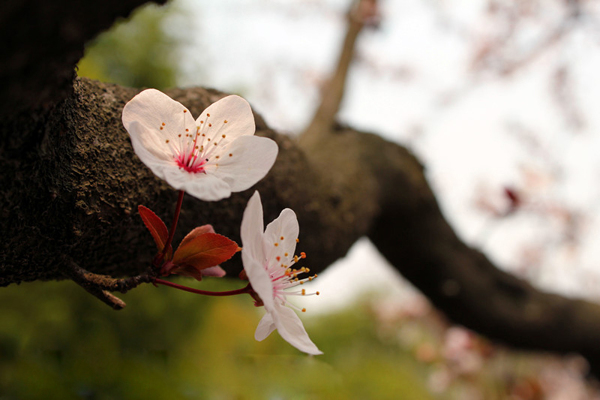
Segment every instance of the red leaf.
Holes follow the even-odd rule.
[[[190,241],[200,235],[206,233],[215,233],[215,231],[212,225],[208,224],[196,228],[189,232],[180,243],[179,247],[181,247],[185,245]]]
[[[192,267],[188,266],[178,267],[177,266],[168,273],[170,274],[177,274],[181,276],[186,276],[191,277],[199,281],[203,280],[202,279],[202,272]]]
[[[159,251],[162,251],[168,239],[168,229],[162,220],[152,211],[145,206],[139,205],[138,208],[139,213],[145,225],[150,232],[156,244]]]
[[[183,241],[179,247],[175,252],[172,262],[180,268],[191,267],[198,271],[218,265],[232,257],[239,249],[238,244],[224,236],[214,233],[203,233]],[[172,273],[178,273],[175,269]],[[191,235],[195,230],[190,233]]]

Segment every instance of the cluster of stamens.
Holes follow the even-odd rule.
[[[185,126],[186,119],[184,116],[184,131],[175,134],[177,135],[176,145],[169,139],[165,139],[165,143],[168,145],[174,156],[174,160],[180,168],[190,173],[205,173],[205,167],[209,164],[213,164],[218,168],[218,160],[223,156],[220,154],[216,154],[221,146],[221,148],[229,142],[225,134],[218,135],[218,130],[212,129],[213,125],[209,122],[210,114],[206,114],[206,120],[199,120],[200,125],[195,127],[195,133],[189,131],[191,129]],[[167,127],[163,121],[158,129],[163,130]],[[229,120],[223,120],[223,124],[227,124]],[[227,155],[232,158],[232,152]],[[188,113],[184,108],[183,113]]]
[[[275,299],[281,301],[282,305],[288,304],[293,308],[306,313],[305,307],[301,309],[294,305],[287,302],[286,296],[291,295],[307,296],[312,295],[320,295],[319,291],[311,293],[307,293],[305,289],[294,291],[284,291],[287,289],[301,285],[316,278],[317,274],[300,279],[299,275],[310,273],[310,269],[305,267],[301,267],[297,269],[291,267],[302,259],[306,258],[306,254],[301,251],[300,256],[295,255],[289,260],[292,261],[288,264],[281,262],[282,258],[281,256],[274,257],[279,264],[276,268],[270,268],[269,273],[273,286],[273,295]],[[285,252],[283,256],[285,260],[289,259],[289,254]],[[278,247],[279,243],[275,242],[273,246]],[[279,240],[284,240],[283,235]]]

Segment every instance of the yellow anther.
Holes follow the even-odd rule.
[[[215,158],[218,159],[221,157],[217,155]]]
[[[214,145],[217,146],[219,144],[216,142],[214,142]]]
[[[296,243],[299,243],[299,238],[296,238]]]
[[[280,240],[282,240],[283,242],[284,238],[283,235],[282,237],[281,235]]]
[[[163,121],[162,126],[165,126],[165,123]]]
[[[160,130],[163,130],[163,127],[161,125]]]
[[[228,121],[226,120],[224,120],[224,123],[228,123]]]
[[[224,134],[223,133],[222,138],[226,138],[226,135]]]
[[[274,243],[274,246],[277,247],[278,247],[279,244],[278,243]]]
[[[303,307],[302,312],[306,312],[306,308],[304,308]]]
[[[294,255],[294,262],[298,262],[299,261],[299,257],[296,255]]]
[[[320,292],[318,291],[317,290],[316,295],[320,295]]]
[[[301,294],[304,295],[306,294],[306,290],[304,289],[302,289]]]
[[[205,122],[202,120],[199,122],[202,124]]]

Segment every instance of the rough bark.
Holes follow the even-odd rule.
[[[138,203],[146,205],[165,218],[171,215],[177,193],[157,178],[136,158],[121,123],[122,106],[140,90],[81,79],[71,80],[74,62],[82,53],[83,43],[109,24],[116,15],[126,15],[137,2],[85,2],[86,6],[63,0],[63,7],[74,7],[64,19],[78,27],[70,42],[65,45],[40,14],[32,20],[49,26],[34,31],[48,48],[46,64],[39,65],[40,43],[15,45],[2,55],[0,98],[5,107],[0,124],[0,222],[3,235],[0,247],[0,287],[24,281],[73,278],[69,264],[74,263],[90,272],[114,276],[132,276],[145,270],[153,254],[153,243],[136,212]],[[589,360],[596,371],[600,363],[597,339],[600,335],[600,305],[540,292],[527,283],[499,270],[480,252],[463,244],[443,217],[418,161],[404,148],[373,135],[338,126],[319,139],[299,146],[290,138],[271,131],[257,115],[258,134],[273,138],[280,145],[280,155],[270,174],[254,188],[217,203],[204,203],[186,196],[176,241],[187,231],[200,224],[212,223],[217,231],[238,239],[242,209],[254,189],[261,191],[267,220],[274,219],[284,206],[296,210],[301,224],[300,249],[309,253],[305,265],[318,272],[343,255],[358,238],[367,234],[390,262],[452,320],[512,346],[562,352],[579,352]],[[214,91],[198,88],[172,91],[168,94],[185,104],[195,114],[222,95]],[[13,27],[28,20],[24,6],[35,7],[37,2],[22,6],[16,1],[2,5],[2,21]],[[241,269],[239,257],[224,265],[232,275]],[[60,21],[52,12],[46,17]]]
[[[133,152],[128,136],[122,125],[121,116],[123,105],[140,90],[78,78],[71,95],[27,130],[25,118],[13,125],[2,124],[4,138],[13,138],[16,132],[22,132],[16,144],[4,146],[1,184],[3,195],[3,231],[11,233],[1,245],[0,285],[27,280],[44,279],[60,279],[63,275],[61,257],[67,256],[91,272],[117,276],[133,275],[145,269],[154,253],[153,243],[137,213],[137,205],[144,204],[169,221],[178,194],[140,162]],[[352,190],[341,194],[320,184],[319,172],[310,166],[304,154],[289,137],[274,134],[257,115],[257,134],[271,137],[278,142],[280,149],[278,161],[266,179],[250,190],[219,202],[201,202],[186,195],[176,239],[196,226],[211,222],[217,231],[238,240],[242,212],[251,193],[256,189],[262,193],[266,219],[274,219],[282,208],[291,207],[298,212],[302,229],[301,246],[309,252],[311,266],[319,271],[344,254],[356,239],[366,233],[376,199],[367,201],[373,205],[366,208]],[[191,112],[197,115],[208,105],[224,95],[197,87],[196,89],[167,91],[169,95],[187,105]],[[238,257],[228,267],[233,272],[241,270]],[[364,177],[362,186],[367,187],[369,180]],[[362,185],[352,185],[357,190]]]
[[[116,0],[94,1],[65,0],[57,1],[29,0],[8,0],[0,3],[0,34],[3,50],[0,56],[0,116],[9,115],[20,110],[30,110],[34,108],[50,109],[55,103],[69,94],[75,74],[74,66],[83,55],[84,44],[109,27],[120,17],[126,17],[135,8],[147,2],[146,0]],[[156,3],[165,3],[167,0],[157,0]]]

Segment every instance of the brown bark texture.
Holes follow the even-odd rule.
[[[144,1],[5,1],[0,8],[1,27],[9,45],[1,55],[0,70],[0,220],[2,236],[0,243],[0,286],[34,280],[85,279],[84,274],[74,278],[72,264],[93,273],[119,277],[133,276],[146,270],[154,254],[154,244],[137,213],[137,206],[142,203],[169,222],[178,193],[153,175],[135,155],[121,121],[122,106],[140,90],[75,78],[74,65],[83,53],[83,44],[111,25],[118,16],[125,16]],[[329,128],[320,139],[299,143],[270,129],[257,114],[257,134],[275,139],[281,149],[274,168],[256,187],[219,202],[205,203],[186,195],[175,244],[193,227],[211,222],[219,232],[239,241],[239,228],[245,203],[255,189],[261,192],[267,221],[274,219],[283,208],[290,207],[298,214],[301,229],[299,250],[308,253],[305,265],[317,273],[345,254],[356,240],[367,235],[392,265],[426,295],[451,320],[498,341],[521,348],[580,354],[587,358],[595,374],[600,366],[600,305],[543,292],[495,267],[483,254],[462,242],[447,223],[425,178],[422,164],[405,148],[374,135],[338,125]],[[167,91],[196,115],[224,94],[206,88]],[[239,255],[222,266],[234,277],[242,269]],[[369,265],[364,265],[364,273],[369,274]]]

